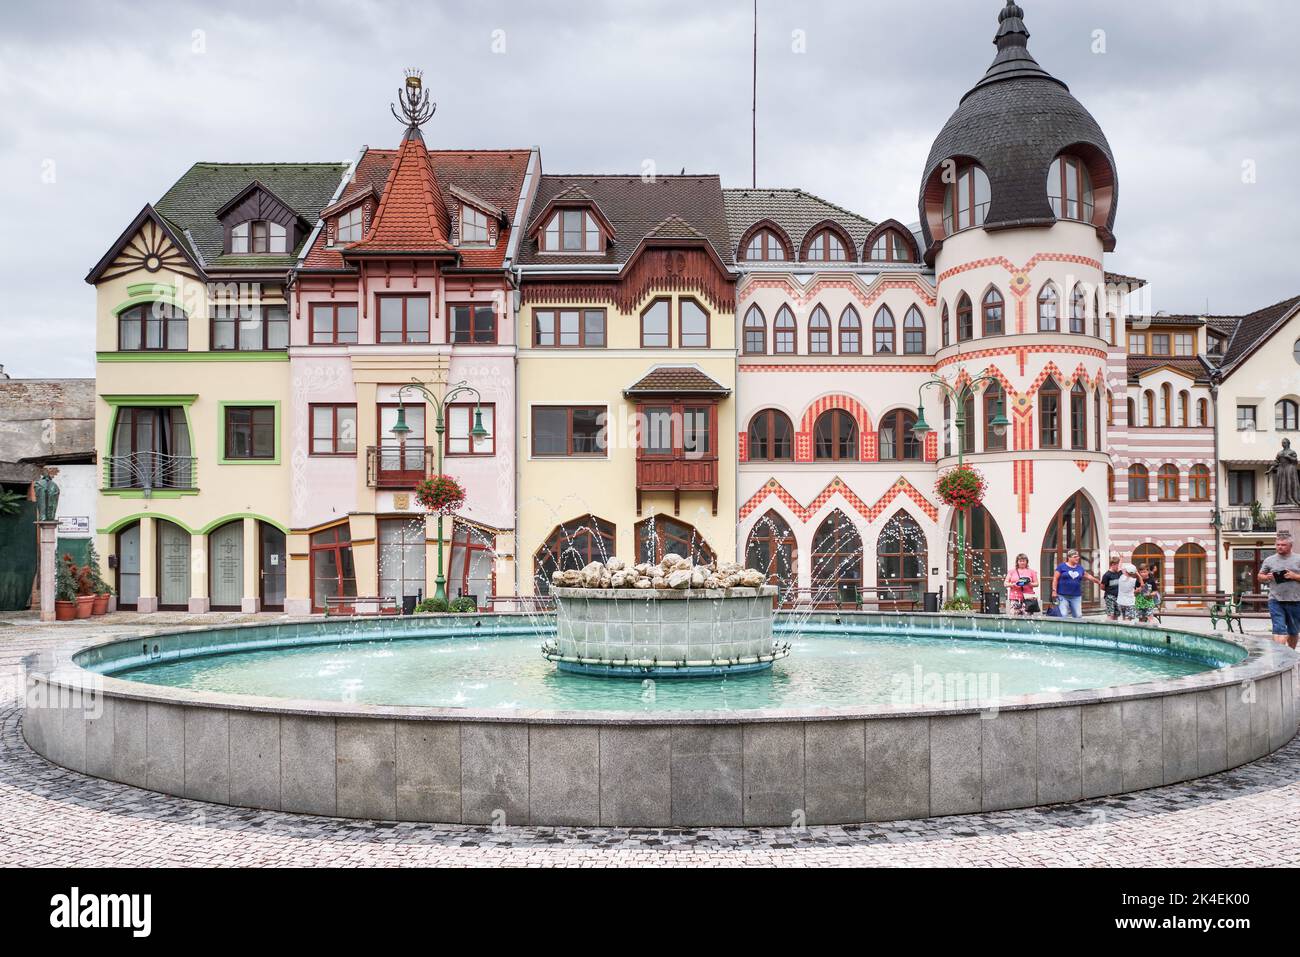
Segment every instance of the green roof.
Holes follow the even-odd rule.
[[[256,257],[223,255],[223,231],[215,212],[255,181],[260,182],[312,226],[317,222],[321,210],[329,203],[349,165],[345,163],[201,163],[194,164],[155,204],[156,211],[173,226],[178,234],[189,238],[206,264],[220,268],[275,267],[282,264],[291,265],[297,255]]]

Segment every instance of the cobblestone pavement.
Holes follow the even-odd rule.
[[[1190,783],[1070,805],[905,822],[805,829],[709,829],[499,828],[365,822],[246,810],[181,799],[95,779],[59,768],[30,751],[20,737],[22,658],[51,642],[52,628],[32,624],[30,616],[9,616],[0,623],[0,866],[400,866],[547,867],[654,866],[1173,866],[1296,865],[1300,859],[1300,736],[1276,754],[1248,766]],[[59,625],[58,638],[128,631],[144,622],[125,613],[92,626]],[[233,615],[153,615],[148,626],[242,620]]]

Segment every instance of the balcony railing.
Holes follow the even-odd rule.
[[[637,459],[636,470],[637,512],[641,511],[642,493],[672,491],[675,497],[675,513],[680,511],[680,492],[708,492],[712,494],[714,515],[717,509],[718,483],[718,459],[713,456],[694,458],[682,457],[680,452],[672,457],[641,456]]]
[[[1258,510],[1247,507],[1235,507],[1220,509],[1221,527],[1224,532],[1271,532],[1276,531],[1276,514],[1270,510]]]
[[[431,447],[407,445],[388,447],[367,447],[367,483],[370,488],[410,489],[432,474],[436,450]]]
[[[159,490],[196,490],[196,458],[192,456],[182,456],[146,451],[117,455],[111,455],[104,458],[104,489]]]

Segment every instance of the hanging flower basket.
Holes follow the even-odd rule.
[[[451,475],[437,475],[423,480],[415,487],[415,498],[426,510],[444,515],[451,515],[460,509],[466,499],[466,492],[463,486]]]
[[[935,485],[936,494],[944,504],[954,508],[966,509],[979,505],[984,497],[987,487],[986,480],[980,471],[970,466],[963,465],[949,470],[940,476]]]

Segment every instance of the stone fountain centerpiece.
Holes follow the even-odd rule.
[[[790,645],[773,641],[773,599],[778,589],[767,584],[762,573],[727,562],[711,565],[693,565],[689,559],[670,553],[659,563],[629,565],[617,557],[579,569],[554,572],[551,591],[556,598],[557,636],[543,645],[543,655],[563,671],[610,676],[643,677],[694,677],[762,671],[789,653]]]

